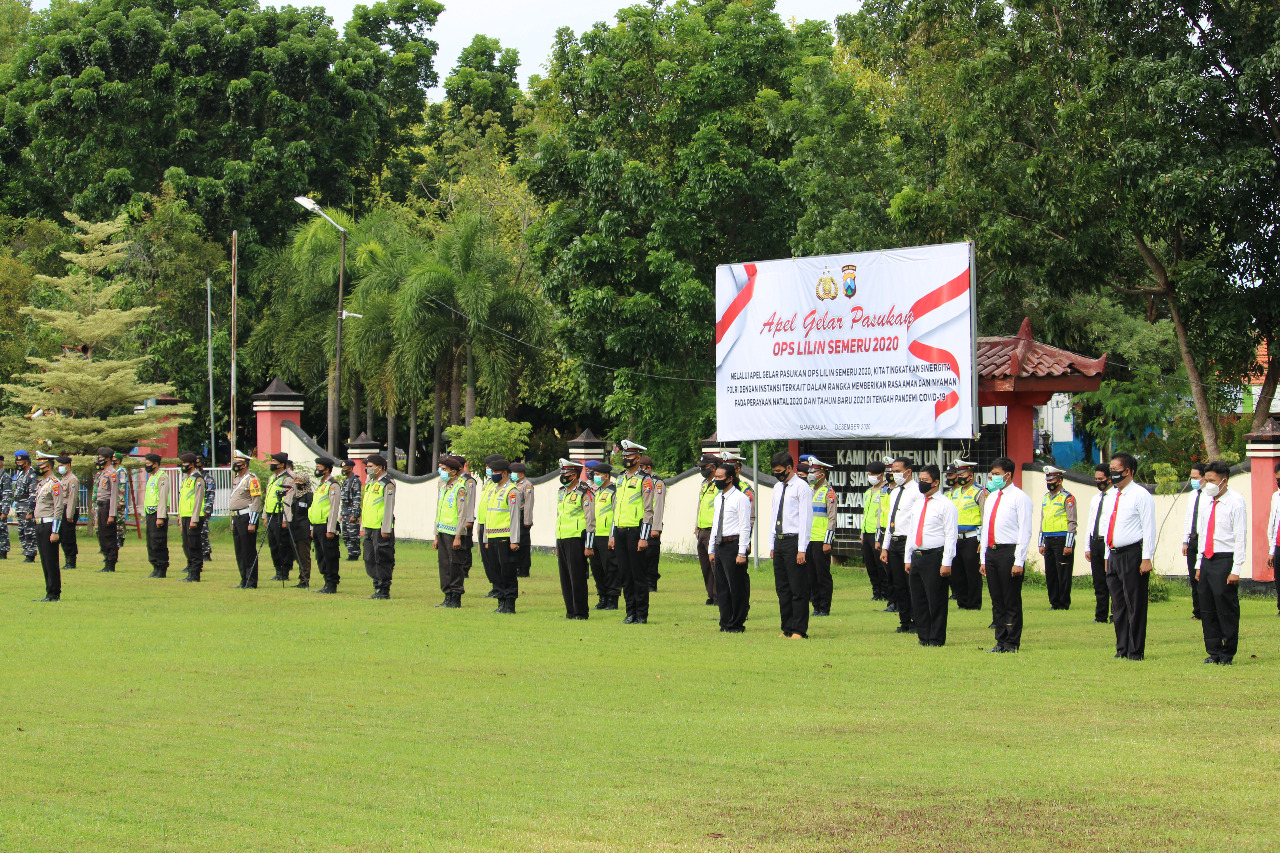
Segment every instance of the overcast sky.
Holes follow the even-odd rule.
[[[580,34],[598,21],[613,21],[616,10],[631,4],[623,0],[560,0],[556,2],[521,0],[442,0],[445,8],[432,35],[440,46],[435,66],[442,82],[453,67],[462,49],[479,33],[497,38],[504,47],[514,47],[520,52],[522,84],[533,73],[543,73],[557,28],[568,26]],[[782,18],[834,20],[836,15],[856,10],[859,0],[777,0],[776,9]],[[286,2],[263,0],[263,5],[325,6],[339,31],[349,18],[357,0],[297,0]],[[46,7],[49,0],[34,0],[34,8]],[[371,5],[370,0],[363,0],[363,5]]]

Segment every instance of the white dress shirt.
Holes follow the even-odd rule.
[[[944,495],[936,494],[917,501],[906,527],[899,525],[899,530],[905,530],[907,539],[904,563],[909,566],[912,560],[912,552],[918,547],[923,550],[943,548],[942,567],[951,567],[956,552],[958,535],[958,510],[954,503]],[[921,544],[917,545],[917,531],[921,532]],[[923,531],[919,526],[922,513],[924,517]]]
[[[715,497],[710,539],[708,545],[709,553],[715,555],[717,534],[720,538],[738,536],[738,554],[745,555],[751,543],[752,519],[752,507],[750,499],[742,492],[733,486]]]
[[[1154,500],[1150,492],[1135,482],[1131,482],[1121,490],[1114,486],[1108,490],[1103,512],[1102,533],[1105,540],[1114,513],[1115,521],[1112,542],[1107,545],[1106,555],[1109,559],[1112,548],[1118,548],[1142,542],[1142,560],[1149,560],[1153,557],[1157,542]]]
[[[906,535],[905,523],[917,503],[923,499],[917,482],[913,478],[900,486],[895,486],[884,499],[889,500],[889,512],[887,516],[887,528],[881,531],[880,548],[888,548],[890,537]]]
[[[1013,485],[1007,485],[1003,489],[990,492],[985,503],[980,538],[980,562],[985,564],[985,551],[990,540],[989,530],[994,529],[994,545],[1015,545],[1014,566],[1024,567],[1032,535],[1032,502],[1025,492]]]
[[[1267,531],[1268,540],[1267,553],[1273,555],[1277,547],[1276,543],[1278,532],[1277,527],[1280,526],[1280,490],[1273,493],[1271,500]]]
[[[1216,501],[1206,496],[1202,504],[1200,517],[1198,521],[1199,553],[1197,560],[1197,569],[1201,567],[1208,544],[1208,524],[1211,514],[1214,521],[1213,544],[1214,555],[1233,553],[1232,574],[1239,576],[1246,562],[1247,506],[1244,496],[1228,487],[1218,496]]]
[[[1094,537],[1094,531],[1097,530],[1097,537],[1105,539],[1107,518],[1103,516],[1103,510],[1112,487],[1109,486],[1107,490],[1098,492],[1091,500],[1087,520],[1087,526],[1084,530],[1084,537],[1086,544],[1086,551],[1091,553]]]
[[[782,508],[782,533],[802,536],[806,546],[812,529],[812,490],[807,480],[794,474],[785,482],[780,481],[773,486],[771,511],[768,519],[761,519],[761,523],[769,530],[768,550],[773,551],[775,546],[776,526],[780,504]]]
[[[1207,511],[1209,500],[1202,497],[1202,491],[1196,490],[1188,498],[1188,503],[1185,516],[1184,531],[1184,545],[1189,544],[1190,540],[1198,531],[1200,520]]]

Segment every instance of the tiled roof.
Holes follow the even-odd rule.
[[[992,379],[1033,377],[1100,376],[1105,367],[1106,355],[1093,359],[1035,341],[1031,335],[1030,318],[1024,320],[1017,336],[978,337],[976,349],[976,368],[980,379]]]

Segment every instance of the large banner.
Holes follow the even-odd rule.
[[[835,438],[973,438],[976,434],[976,379],[974,373],[974,302],[971,243],[959,243],[883,251],[727,265],[716,270],[717,437],[722,441]]]

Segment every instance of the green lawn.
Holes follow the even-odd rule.
[[[953,612],[947,648],[922,649],[871,602],[863,575],[839,568],[832,617],[814,621],[810,642],[780,640],[770,570],[753,573],[754,603],[746,635],[719,635],[694,562],[667,560],[648,626],[625,626],[619,613],[565,622],[552,557],[537,556],[514,617],[493,615],[478,560],[462,610],[442,610],[430,547],[403,543],[391,602],[373,602],[361,564],[344,562],[340,595],[320,596],[268,584],[256,591],[237,591],[228,536],[219,532],[204,584],[147,580],[143,545],[130,537],[116,575],[97,574],[93,553],[65,577],[61,604],[30,603],[44,594],[38,566],[0,562],[0,728],[0,849],[17,851],[408,850],[1055,850],[1276,849],[1280,844],[1278,620],[1274,600],[1245,601],[1240,655],[1232,668],[1206,666],[1186,593],[1152,607],[1147,661],[1113,661],[1111,627],[1091,624],[1091,595],[1078,586],[1073,611],[1049,612],[1042,589],[1028,589],[1023,653],[990,656],[989,613]]]

